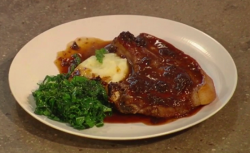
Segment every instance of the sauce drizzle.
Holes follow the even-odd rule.
[[[113,115],[111,116],[106,117],[104,120],[105,123],[120,123],[124,124],[129,123],[142,123],[148,125],[160,125],[172,122],[180,118],[161,118],[153,117],[137,114],[123,114],[119,112],[115,111],[113,111]],[[185,116],[186,117],[187,117],[191,116],[195,114],[201,110],[203,106],[198,106],[198,107],[194,109]],[[182,116],[181,118],[183,118]]]
[[[65,50],[58,52],[56,60],[54,62],[56,65],[60,73],[67,73],[71,63],[73,63],[73,59],[72,55],[77,54],[81,57],[81,61],[83,61],[93,55],[95,55],[95,50],[103,48],[109,44],[110,44],[110,41],[104,41],[100,39],[96,38],[79,38],[74,41],[70,42],[67,46]]]

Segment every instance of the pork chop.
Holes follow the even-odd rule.
[[[114,52],[121,57],[127,59],[130,67],[130,72],[127,78],[117,83],[110,83],[108,86],[108,90],[110,102],[114,104],[115,108],[122,113],[127,114],[142,114],[157,117],[182,117],[186,115],[191,111],[198,106],[209,104],[215,99],[216,95],[213,80],[205,73],[197,62],[191,57],[167,42],[154,36],[144,33],[142,33],[136,37],[129,32],[122,32],[119,36],[115,38],[107,49],[111,52]]]

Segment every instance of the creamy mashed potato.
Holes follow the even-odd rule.
[[[80,76],[84,76],[88,78],[93,78],[99,76],[103,79],[102,80],[108,83],[111,82],[118,82],[124,79],[128,74],[129,68],[128,69],[127,59],[120,58],[120,57],[113,53],[107,53],[109,54],[105,54],[105,56],[103,59],[103,63],[98,62],[95,56],[92,56],[85,60],[80,64],[76,67],[75,71],[78,71],[80,74]]]

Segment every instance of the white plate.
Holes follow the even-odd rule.
[[[78,20],[61,25],[51,29],[39,35],[26,44],[18,53],[12,62],[9,73],[9,82],[11,90],[15,98],[22,108],[35,118],[40,121],[56,129],[72,134],[80,136],[99,139],[120,140],[142,139],[164,135],[179,131],[185,129],[201,122],[210,117],[220,110],[229,100],[234,93],[237,83],[237,72],[235,64],[233,60],[225,48],[212,38],[204,33],[198,30],[183,24],[165,19],[142,16],[120,15],[105,16],[89,18]],[[96,37],[105,40],[111,40],[123,31],[129,31],[136,35],[142,32],[148,33],[164,39],[191,56],[196,59],[203,69],[211,76],[214,81],[217,94],[216,100],[191,117],[183,118],[167,124],[158,126],[148,126],[140,123],[132,124],[105,124],[104,127],[84,130],[76,130],[63,123],[56,122],[39,115],[34,114],[35,104],[33,97],[31,96],[31,92],[38,88],[37,83],[43,80],[46,75],[55,75],[59,73],[54,63],[57,52],[65,49],[66,45],[71,41],[79,37]]]

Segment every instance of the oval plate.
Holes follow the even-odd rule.
[[[125,15],[114,15],[112,16],[105,16],[95,17],[78,20],[60,25],[49,30],[39,35],[26,44],[17,54],[11,65],[9,73],[9,82],[11,90],[15,98],[22,108],[32,116],[43,123],[56,129],[72,134],[85,137],[110,140],[127,140],[149,138],[168,134],[182,130],[197,124],[205,120],[213,115],[226,105],[233,94],[237,84],[237,70],[234,62],[227,50],[215,40],[206,34],[192,27],[176,22],[170,20],[152,17]],[[106,40],[111,40],[123,31],[129,31],[135,35],[143,32],[148,33],[160,38],[164,39],[194,58],[214,81],[217,94],[217,98],[210,104],[202,108],[199,112],[192,116],[180,119],[167,124],[156,126],[148,126],[141,123],[125,124],[110,124],[106,123],[102,128],[93,128],[85,130],[76,130],[66,124],[53,121],[45,117],[34,114],[35,104],[34,100],[31,94],[38,87],[37,83],[42,81],[46,75],[55,75],[59,73],[54,63],[58,51],[64,50],[67,44],[79,37],[94,37]]]

